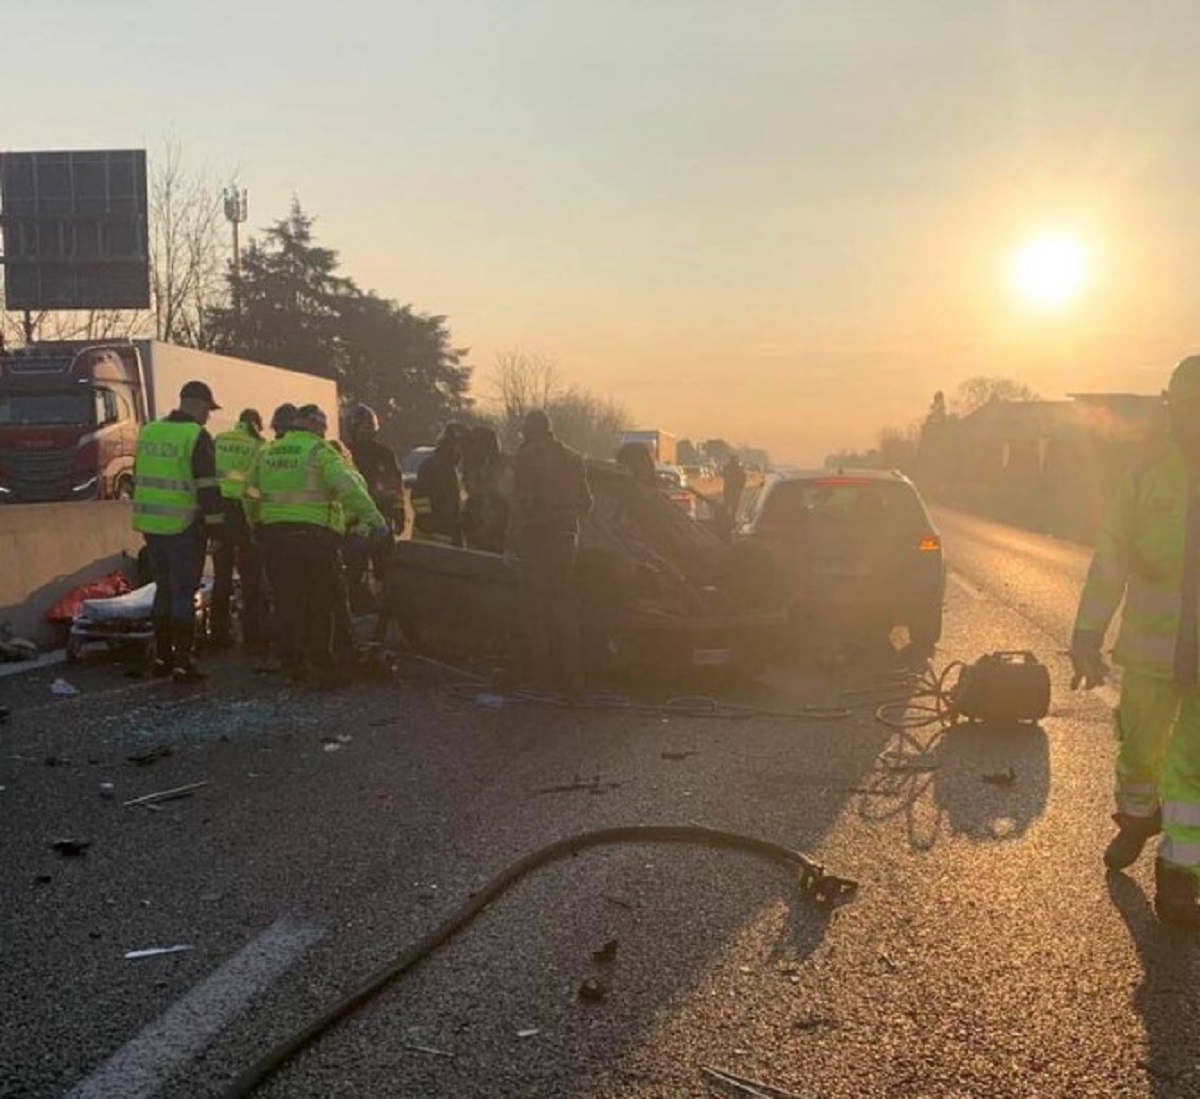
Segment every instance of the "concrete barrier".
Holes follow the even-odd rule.
[[[80,584],[102,577],[121,567],[132,578],[132,561],[143,541],[131,528],[131,504],[127,501],[92,501],[86,502],[0,506],[0,626],[8,622],[14,634],[45,644],[62,641],[62,633],[45,621],[44,613],[57,599]]]

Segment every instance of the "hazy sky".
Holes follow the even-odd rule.
[[[335,4],[202,0],[183,6],[138,0],[0,0],[4,65],[0,149],[147,147],[153,155],[173,135],[190,168],[237,173],[249,192],[252,227],[283,217],[293,194],[318,218],[317,236],[360,284],[448,319],[456,344],[469,346],[480,392],[497,353],[515,348],[556,360],[567,379],[621,400],[640,423],[699,438],[719,435],[767,446],[780,459],[817,462],[831,449],[869,445],[881,426],[909,424],[923,413],[933,392],[983,372],[1020,379],[1050,398],[1081,390],[1158,391],[1175,360],[1200,346],[1200,11],[1196,0],[720,0],[342,0]],[[1039,311],[1012,293],[1007,272],[1014,249],[1047,227],[1075,233],[1091,257],[1091,281],[1081,299],[1059,312]]]

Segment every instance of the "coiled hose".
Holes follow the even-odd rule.
[[[588,848],[619,844],[672,843],[736,849],[789,867],[799,867],[801,888],[819,904],[831,906],[857,891],[857,882],[827,874],[822,865],[800,852],[770,841],[696,825],[639,825],[600,829],[555,841],[516,861],[494,877],[426,937],[411,946],[315,1020],[277,1045],[242,1073],[223,1094],[224,1099],[246,1099],[289,1060],[430,955],[473,921],[488,905],[531,871]]]

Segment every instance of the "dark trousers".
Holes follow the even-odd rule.
[[[216,638],[228,638],[230,631],[232,590],[235,567],[241,584],[241,606],[244,643],[251,646],[260,645],[265,639],[264,619],[265,615],[261,553],[252,535],[241,501],[226,499],[223,503],[224,516],[223,535],[213,549],[214,584],[212,606],[212,632]]]
[[[534,686],[576,692],[583,688],[584,680],[580,648],[580,632],[574,577],[577,538],[574,534],[552,531],[538,531],[527,535],[520,544],[522,609],[524,616],[526,655],[525,672]]]
[[[332,664],[333,617],[339,582],[338,536],[332,531],[312,524],[298,523],[279,523],[263,526],[261,538],[267,573],[271,586],[275,611],[275,629],[280,658],[286,671],[297,672],[311,669],[318,672],[326,671]]]
[[[145,540],[149,557],[151,573],[156,586],[152,615],[157,620],[193,621],[194,617],[194,599],[202,576],[206,546],[206,537],[202,522],[198,521],[179,534],[145,534]]]

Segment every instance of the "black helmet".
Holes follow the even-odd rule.
[[[379,417],[372,407],[364,403],[359,403],[353,410],[350,421],[352,427],[358,429],[366,427],[373,432],[379,431]]]

